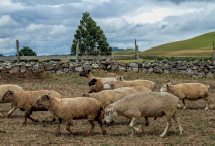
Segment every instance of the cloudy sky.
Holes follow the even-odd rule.
[[[140,51],[143,51],[149,49],[154,46],[160,45],[165,43],[187,39],[209,32],[215,31],[215,0],[132,0],[134,1],[126,0],[0,0],[0,53],[6,56],[16,54],[16,40],[19,40],[21,50],[24,46],[28,46],[39,55],[62,54],[69,54],[71,49],[72,41],[74,37],[75,31],[77,29],[84,12],[89,12],[91,17],[95,20],[97,24],[103,30],[109,44],[113,47],[118,47],[123,49],[127,49],[127,47],[134,47],[134,40],[137,39],[137,43]]]

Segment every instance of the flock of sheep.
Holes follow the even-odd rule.
[[[174,85],[170,83],[164,84],[159,93],[154,90],[155,83],[148,80],[139,80],[125,81],[122,76],[103,78],[93,77],[89,70],[85,70],[80,73],[80,77],[86,77],[90,90],[89,92],[82,95],[82,97],[67,98],[63,98],[62,95],[55,91],[44,90],[32,91],[24,91],[21,86],[8,84],[4,85],[0,85],[0,103],[11,103],[12,109],[7,113],[6,118],[9,118],[12,113],[18,108],[25,112],[23,125],[27,125],[27,118],[37,123],[38,119],[31,118],[32,111],[48,111],[52,113],[53,119],[49,124],[53,124],[57,119],[58,123],[57,130],[55,135],[60,136],[60,126],[62,119],[68,123],[66,129],[73,135],[78,134],[69,127],[73,125],[72,121],[79,119],[87,119],[91,125],[91,127],[84,135],[88,136],[95,126],[95,121],[98,122],[102,130],[104,136],[106,132],[104,124],[109,125],[110,122],[114,122],[114,117],[118,116],[123,116],[130,119],[129,126],[132,130],[132,136],[134,136],[136,131],[143,132],[142,127],[134,127],[135,123],[143,116],[145,119],[145,125],[149,125],[148,117],[153,117],[155,118],[165,116],[167,120],[167,125],[160,137],[164,137],[171,125],[171,119],[173,118],[178,125],[180,134],[184,133],[179,119],[176,114],[177,107],[182,108],[179,104],[179,99],[182,99],[184,106],[183,110],[186,108],[185,104],[185,100],[193,100],[204,99],[206,102],[206,106],[205,110],[208,110],[209,106],[214,107],[208,95],[208,86],[198,83],[185,83]],[[0,117],[4,117],[0,112]]]

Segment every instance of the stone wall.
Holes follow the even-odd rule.
[[[125,63],[107,60],[108,61],[104,61],[98,62],[100,61],[82,62],[77,63],[73,62],[55,62],[53,61],[49,62],[35,63],[37,62],[26,63],[22,63],[18,64],[14,63],[4,63],[0,64],[0,72],[3,73],[9,73],[28,72],[32,71],[40,73],[41,72],[48,72],[52,74],[71,74],[75,72],[80,72],[84,69],[100,69],[112,71],[118,71],[116,70],[127,71],[133,71],[141,73],[155,73],[160,74],[164,73],[169,74],[175,74],[177,73],[185,75],[192,77],[213,77],[215,76],[214,71],[215,73],[215,62],[207,61],[208,62],[196,60],[192,62],[182,61],[173,62],[169,62],[166,60],[160,61],[154,60],[150,62],[145,61],[140,63]]]

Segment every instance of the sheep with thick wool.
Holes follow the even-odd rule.
[[[58,120],[58,124],[57,131],[55,135],[58,136],[60,135],[60,125],[62,120],[64,120],[68,123],[66,129],[73,135],[77,134],[77,132],[75,132],[70,129],[70,125],[73,125],[72,120],[82,119],[86,119],[90,122],[91,126],[91,127],[85,134],[85,136],[88,136],[93,129],[95,125],[95,120],[99,123],[102,130],[104,136],[106,133],[106,131],[102,121],[104,117],[104,107],[101,102],[97,100],[92,98],[82,97],[68,98],[60,99],[48,94],[43,96],[37,101],[37,104],[41,104],[45,106]]]
[[[9,100],[5,101],[2,100],[3,95],[6,93],[6,90],[7,92],[9,88],[11,91],[23,91],[25,90],[21,87],[17,85],[9,84],[3,84],[5,85],[0,85],[0,103],[9,103],[10,101]],[[8,117],[18,108],[12,107],[12,109],[7,113],[7,117]],[[0,115],[3,119],[3,116],[0,112]]]
[[[9,90],[3,95],[2,100],[5,101],[10,101],[12,105],[15,109],[19,108],[20,110],[25,111],[24,120],[23,126],[27,124],[27,118],[31,119],[34,122],[38,122],[38,120],[31,117],[30,115],[31,115],[33,111],[47,111],[47,109],[44,105],[40,105],[36,104],[37,100],[42,96],[48,93],[59,98],[62,98],[61,94],[55,91],[44,90],[32,91],[15,91]],[[54,118],[51,123],[52,124],[54,123],[55,119],[56,118]],[[7,116],[9,116],[8,114]]]
[[[123,98],[128,95],[133,93],[144,92],[150,92],[152,91],[148,88],[141,86],[135,86],[131,87],[124,87],[111,90],[104,90],[100,92],[96,93],[84,94],[81,96],[93,98],[98,100],[99,101],[103,104],[105,108],[110,104],[111,104]],[[145,118],[146,124],[144,124],[148,126],[149,122],[147,117]]]
[[[106,107],[105,112],[105,116],[104,118],[105,122],[109,123],[112,119],[118,115],[124,116],[125,117],[132,120],[131,121],[128,127],[132,128],[132,136],[134,136],[135,132],[135,130],[139,132],[143,132],[142,128],[140,126],[139,128],[135,127],[134,128],[134,124],[138,121],[139,118],[144,117],[160,117],[165,116],[167,120],[167,124],[165,129],[161,135],[159,136],[163,138],[166,134],[171,125],[171,117],[175,120],[179,127],[180,134],[182,134],[183,129],[180,123],[180,121],[176,114],[177,106],[179,99],[175,96],[169,93],[163,92],[147,92],[145,93],[139,93],[131,94],[127,96],[122,99],[115,102]]]
[[[100,83],[102,84],[92,85],[91,84],[90,89],[89,93],[93,92],[97,92],[102,91],[103,87],[104,84],[111,81],[124,81],[123,77],[122,76],[112,77],[102,78],[96,77],[96,78],[91,74],[91,70],[86,70],[82,71],[79,75],[81,77],[85,77],[87,78],[88,86],[89,84],[91,81],[91,80],[96,79],[100,80]]]
[[[207,102],[206,107],[204,110],[208,110],[209,104],[211,103],[211,99],[208,96],[208,88],[210,88],[210,86],[207,86],[203,84],[199,83],[181,83],[176,85],[172,85],[170,81],[169,83],[164,84],[160,90],[160,92],[167,92],[172,94],[176,96],[180,99],[182,99],[183,105],[184,103],[184,108],[182,109],[186,109],[185,103],[185,99],[188,100],[195,100],[202,99],[206,101]],[[181,106],[182,105],[178,104],[178,107],[181,108]],[[214,108],[213,104],[212,107]]]
[[[114,81],[104,84],[103,89],[105,90],[114,89],[122,87],[138,86],[143,86],[148,88],[153,91],[154,89],[155,83],[149,80],[134,80],[130,81]],[[96,82],[93,84],[100,84],[99,82],[97,83]]]

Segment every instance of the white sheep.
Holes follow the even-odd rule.
[[[182,99],[183,105],[184,103],[184,108],[182,109],[186,109],[185,103],[185,99],[188,100],[194,100],[203,99],[207,102],[206,107],[204,110],[208,110],[209,104],[211,103],[211,99],[209,98],[208,97],[208,88],[211,86],[207,86],[203,84],[197,83],[183,83],[175,85],[172,85],[171,82],[170,83],[164,84],[160,90],[160,92],[167,92],[172,94],[176,96],[180,99]],[[179,104],[178,103],[178,107],[181,108],[181,105]],[[213,108],[214,108],[213,104],[212,107]]]
[[[143,133],[143,129],[140,127],[141,128],[134,127],[134,125],[140,117],[159,117],[166,116],[167,120],[167,125],[164,131],[160,136],[160,137],[164,137],[166,134],[171,125],[171,117],[175,120],[179,127],[180,134],[182,134],[183,129],[180,123],[180,121],[176,114],[177,106],[179,99],[175,96],[171,94],[163,92],[147,92],[145,93],[139,93],[131,94],[127,96],[122,99],[117,101],[114,103],[109,105],[105,110],[105,116],[104,118],[105,122],[109,123],[112,119],[118,115],[124,116],[125,117],[131,119],[131,121],[129,125],[130,128],[132,128],[132,136],[134,136],[135,132],[135,130]]]
[[[10,101],[9,100],[5,101],[2,100],[2,98],[6,91],[9,89],[12,91],[23,91],[25,90],[21,87],[17,85],[9,84],[3,84],[5,85],[0,85],[0,103],[9,103]],[[8,114],[7,118],[8,117],[17,109],[15,107],[11,107],[13,108],[8,112],[7,116]],[[3,119],[3,116],[0,112],[0,115]]]
[[[89,82],[95,78],[96,79],[100,80],[102,84],[97,85],[99,86],[93,85],[90,86],[90,90],[89,93],[94,92],[98,92],[102,90],[103,86],[103,84],[104,84],[111,81],[124,81],[123,77],[121,76],[111,77],[103,78],[95,77],[97,78],[93,77],[93,75],[91,74],[91,70],[86,70],[82,71],[79,75],[81,77],[86,77],[87,79],[88,85],[89,83]]]
[[[141,86],[134,86],[132,87],[124,87],[111,90],[104,90],[100,92],[96,93],[85,94],[81,95],[85,97],[90,97],[96,99],[101,102],[104,106],[105,109],[108,105],[113,103],[123,98],[128,95],[133,93],[144,92],[151,92],[151,90],[145,87]],[[144,124],[148,126],[149,122],[147,117],[145,120],[147,122]]]
[[[95,125],[95,120],[99,123],[102,130],[104,136],[106,133],[106,131],[102,121],[104,117],[104,107],[102,103],[97,100],[92,98],[82,97],[68,98],[60,99],[55,97],[48,94],[43,96],[37,101],[37,104],[41,104],[45,106],[54,116],[58,118],[58,124],[57,131],[55,135],[58,136],[60,135],[60,125],[62,120],[66,120],[67,124],[66,130],[67,129],[73,135],[77,134],[77,132],[75,132],[70,129],[70,125],[73,125],[72,120],[82,119],[86,119],[90,122],[91,126],[91,128],[86,132],[84,136],[88,136],[93,129]]]
[[[23,125],[26,125],[27,123],[27,118],[31,119],[34,122],[38,122],[38,120],[31,117],[29,116],[31,115],[33,111],[47,111],[47,109],[42,105],[37,105],[36,103],[39,98],[44,95],[48,93],[55,96],[59,98],[62,98],[61,94],[55,91],[44,90],[32,91],[15,91],[9,90],[3,95],[2,100],[5,101],[10,101],[12,105],[15,109],[19,108],[20,110],[25,111],[25,119]],[[55,118],[54,118],[50,124],[53,124],[55,120]],[[7,116],[9,116],[8,114]]]
[[[154,89],[155,83],[149,80],[134,80],[130,81],[114,81],[104,84],[103,89],[105,90],[114,89],[122,87],[138,86],[143,86],[148,88],[153,91]]]

